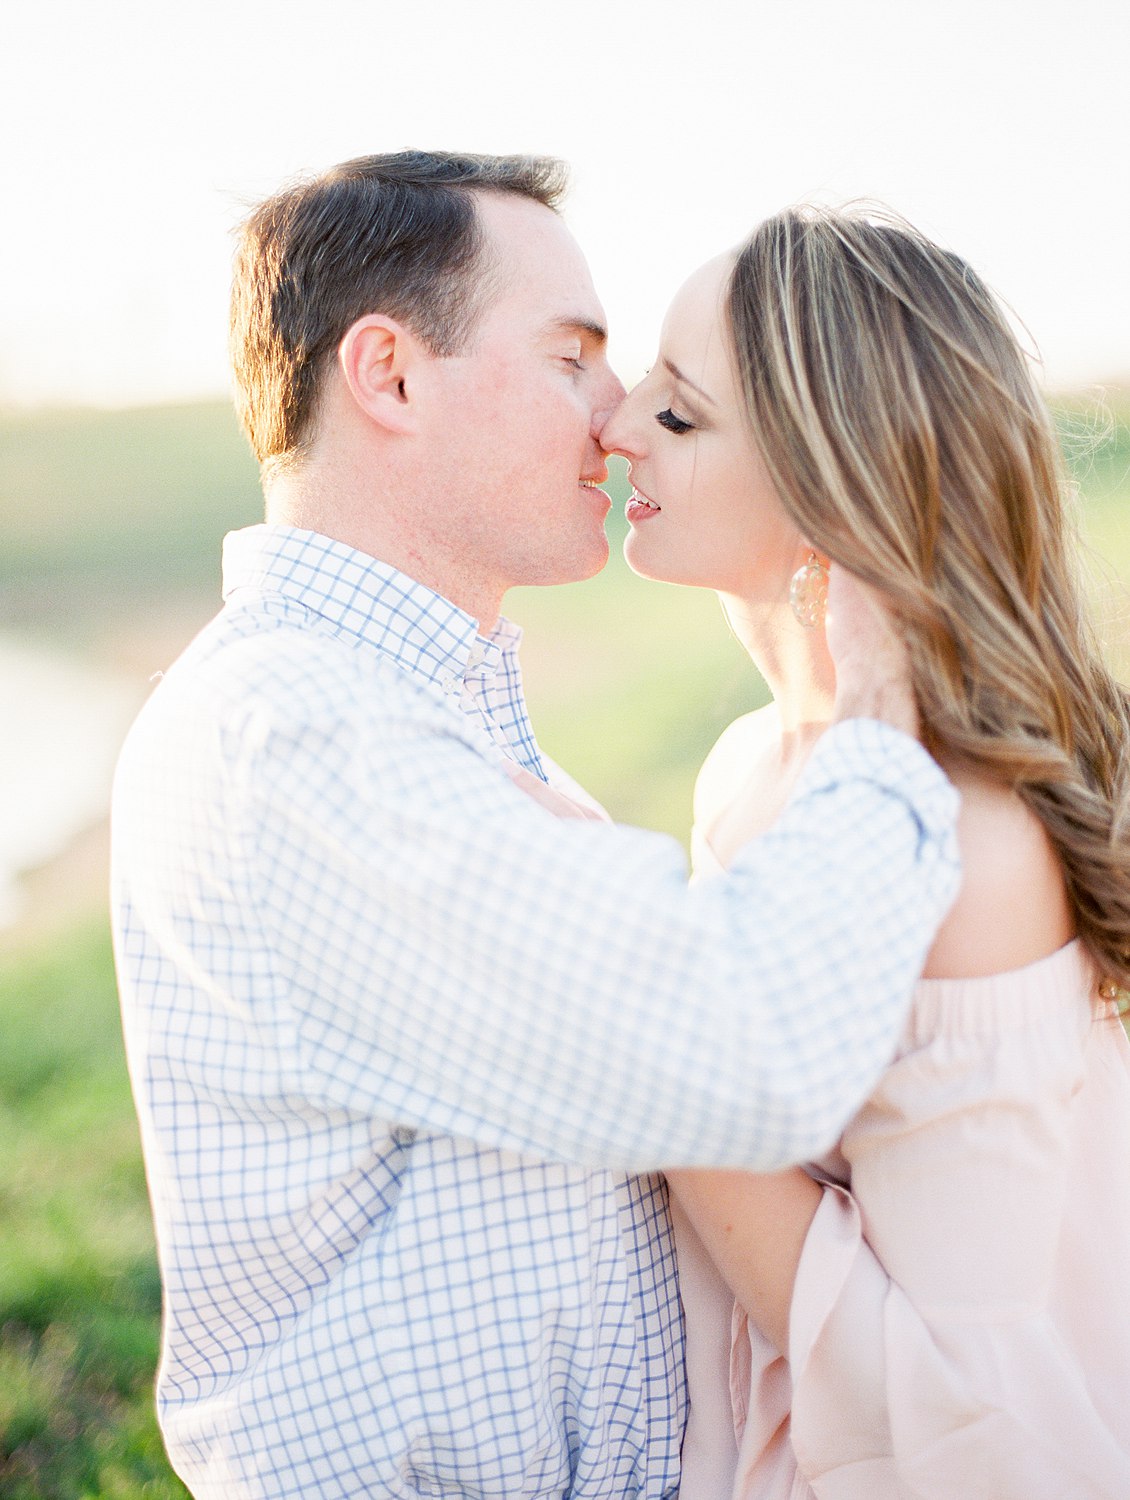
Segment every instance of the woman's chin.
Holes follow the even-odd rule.
[[[630,528],[624,540],[623,549],[624,558],[630,568],[639,576],[657,581],[670,582],[680,581],[671,570],[665,568],[662,556],[656,554],[656,549],[648,546],[646,542],[641,540],[635,528]]]
[[[666,558],[659,549],[649,545],[646,539],[641,540],[637,532],[631,528],[624,541],[623,549],[624,558],[631,570],[641,577],[655,581],[695,587],[715,587],[711,583],[689,573],[685,559]]]

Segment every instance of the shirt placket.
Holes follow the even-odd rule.
[[[467,714],[485,727],[493,742],[510,757],[544,781],[546,775],[538,754],[523,702],[512,702],[512,695],[506,695],[507,722],[513,729],[509,734],[495,716],[493,700],[498,698],[498,676],[501,658],[498,648],[478,639],[471,648],[463,674],[458,684],[460,706]]]

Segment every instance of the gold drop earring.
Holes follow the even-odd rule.
[[[796,619],[804,628],[812,628],[823,622],[826,611],[829,576],[827,568],[813,550],[806,561],[792,576],[789,588],[789,603]]]

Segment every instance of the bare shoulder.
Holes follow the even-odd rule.
[[[1007,972],[1048,956],[1074,937],[1074,921],[1066,891],[1062,869],[1042,823],[1013,790],[982,776],[950,772],[963,800],[957,826],[963,873],[962,886],[926,960],[925,978],[963,978]]]
[[[777,714],[774,704],[769,705],[741,716],[730,724],[721,734],[704,761],[695,783],[693,814],[696,827],[709,830],[732,804],[749,779],[751,769],[760,754],[777,737]]]

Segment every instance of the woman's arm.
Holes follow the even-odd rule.
[[[797,1269],[808,1231],[822,1197],[822,1188],[801,1168],[770,1174],[688,1169],[667,1173],[667,1179],[731,1291],[761,1332],[782,1352],[787,1352],[789,1314]]]

